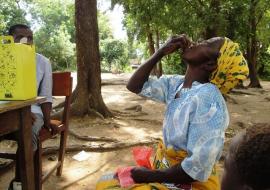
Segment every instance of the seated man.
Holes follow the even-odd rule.
[[[270,190],[270,124],[257,124],[243,132],[234,137],[230,146],[229,151],[226,157],[224,167],[224,172],[222,182],[222,190]]]
[[[37,53],[36,56],[36,66],[37,88],[37,95],[40,96],[46,97],[46,101],[41,104],[31,105],[32,119],[32,131],[33,151],[35,152],[37,148],[37,141],[40,129],[44,126],[50,130],[50,115],[52,107],[52,72],[51,65],[48,59],[41,55]],[[9,31],[9,35],[14,36],[14,43],[22,43],[30,45],[34,44],[33,43],[33,34],[31,30],[27,25],[18,24],[10,27]],[[21,189],[19,164],[18,151],[17,149],[16,170],[15,178],[10,184],[9,189]]]

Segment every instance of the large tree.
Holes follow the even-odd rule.
[[[72,106],[72,113],[81,116],[87,114],[96,114],[101,115],[105,117],[112,116],[111,112],[108,109],[104,103],[101,94],[101,76],[100,61],[99,42],[99,38],[97,18],[97,0],[75,0],[75,15],[76,37],[77,63],[77,77],[78,81],[76,89],[76,93],[74,95],[74,100]]]
[[[256,87],[261,88],[261,87],[257,74],[257,65],[259,44],[258,37],[258,25],[261,21],[265,14],[269,8],[269,5],[270,1],[268,0],[249,0],[248,22],[247,43],[247,56],[248,64],[250,72],[250,82],[249,87]]]

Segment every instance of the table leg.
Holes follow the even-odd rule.
[[[22,183],[22,189],[25,190],[33,190],[35,189],[34,182],[34,174],[33,159],[32,138],[32,129],[31,108],[29,105],[28,107],[22,108],[20,114],[20,123],[21,123],[19,135],[19,142],[18,146],[20,146],[19,151],[20,149],[19,157],[20,155],[21,166],[20,171]]]

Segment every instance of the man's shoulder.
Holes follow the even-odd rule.
[[[36,54],[36,59],[38,63],[43,63],[47,64],[45,63],[49,64],[50,64],[50,63],[49,59],[44,56],[44,55],[37,53]]]

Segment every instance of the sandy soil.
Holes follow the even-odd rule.
[[[165,105],[151,101],[135,95],[126,90],[124,84],[130,75],[116,75],[106,74],[102,76],[104,83],[114,83],[114,85],[103,85],[102,92],[105,103],[116,116],[115,118],[102,120],[93,118],[86,116],[83,118],[72,118],[70,122],[70,128],[78,134],[83,135],[115,138],[122,142],[137,142],[153,138],[162,137],[161,133],[163,116]],[[81,190],[90,190],[95,189],[95,184],[99,176],[105,172],[113,171],[120,166],[135,165],[131,153],[131,148],[107,152],[88,152],[91,158],[80,162],[71,158],[79,152],[66,153],[63,173],[61,177],[52,176],[44,183],[43,190],[65,189],[70,190],[76,189]],[[256,122],[270,122],[270,82],[262,82],[263,89],[240,89],[236,90],[232,93],[227,101],[231,119],[230,126],[226,132],[226,143],[224,151],[224,156],[231,138],[240,131]],[[7,189],[9,182],[13,178],[14,172],[14,166],[0,170],[0,189]],[[80,144],[89,145],[107,144],[106,143],[82,141],[70,136],[68,140],[68,145]],[[0,144],[0,150],[15,150],[16,144],[9,141],[3,141]],[[55,156],[43,156],[44,170],[52,165]],[[44,146],[51,146],[58,142],[59,138],[50,140]],[[138,109],[126,110],[133,106],[137,106]],[[0,163],[4,163],[3,159]],[[222,167],[222,160],[220,164]]]

